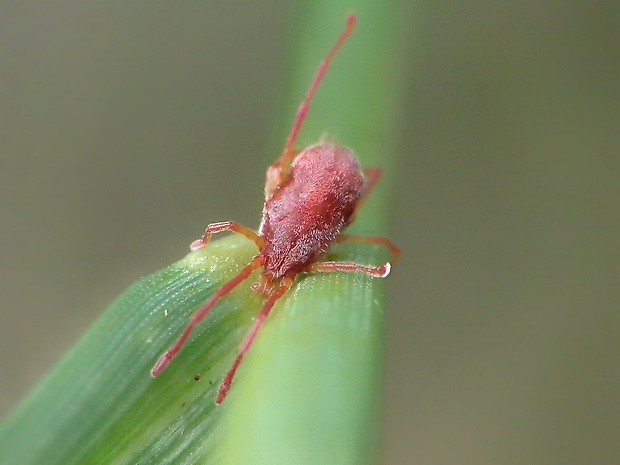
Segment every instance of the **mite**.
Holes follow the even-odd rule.
[[[386,238],[345,235],[341,232],[353,221],[357,212],[380,177],[381,171],[377,169],[362,170],[357,159],[351,150],[325,141],[301,151],[295,150],[294,145],[307,113],[312,99],[334,56],[353,31],[357,18],[352,14],[347,20],[346,28],[320,66],[305,98],[299,108],[282,155],[267,169],[263,214],[258,233],[240,224],[230,221],[209,224],[202,237],[191,244],[191,249],[196,250],[204,246],[215,233],[231,231],[245,236],[257,245],[259,252],[236,276],[219,288],[193,317],[175,344],[160,358],[151,371],[152,376],[158,376],[179,352],[194,329],[217,303],[256,270],[262,268],[260,280],[251,287],[266,299],[254,322],[253,326],[240,347],[236,359],[221,383],[216,400],[219,405],[226,396],[239,366],[275,303],[290,289],[299,273],[343,271],[363,273],[373,277],[384,278],[389,274],[391,266],[389,262],[377,267],[348,262],[320,261],[333,243],[347,241],[364,242],[385,245],[396,259],[401,251]]]

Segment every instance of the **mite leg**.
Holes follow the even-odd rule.
[[[336,240],[336,242],[355,242],[366,243],[379,244],[384,246],[388,248],[392,255],[395,263],[399,259],[401,252],[399,248],[388,239],[384,237],[371,237],[351,235],[345,234],[341,234]]]
[[[281,165],[280,159],[273,164],[268,167],[266,174],[266,181],[264,190],[265,200],[268,200],[278,188],[281,184],[283,180],[283,171],[286,169]],[[296,157],[301,151],[295,150],[291,150],[287,157],[288,163]]]
[[[362,197],[358,202],[358,206],[360,201],[363,203],[370,194],[378,182],[382,174],[382,168],[371,167],[373,168],[366,168],[363,170],[366,180],[366,184],[364,187],[364,191]]]
[[[349,15],[345,29],[326,57],[321,63],[312,82],[307,94],[300,106],[287,140],[284,151],[280,158],[271,166],[273,175],[277,174],[278,179],[274,186],[273,191],[283,182],[288,167],[294,158],[296,153],[294,149],[294,145],[310,107],[310,103],[319,85],[326,73],[334,57],[342,45],[352,33],[356,22],[356,15]],[[268,173],[268,183],[269,181],[269,171]]]
[[[226,375],[219,389],[216,401],[218,406],[225,398],[229,390],[237,370],[240,364],[250,348],[257,334],[277,300],[281,298],[290,288],[295,278],[289,277],[285,277],[280,284],[265,302],[256,318],[253,326],[239,348],[239,352],[233,364]]]
[[[155,377],[162,373],[173,359],[179,352],[186,342],[194,328],[198,325],[215,305],[220,300],[234,289],[238,285],[250,276],[252,272],[259,268],[262,264],[260,257],[257,256],[233,278],[216,291],[200,310],[195,313],[179,338],[173,346],[165,353],[159,359],[151,371],[151,375]]]
[[[358,201],[354,212],[349,221],[352,224],[359,211],[380,179],[382,172],[381,168],[368,168],[364,170],[366,181],[366,183],[363,194]],[[343,242],[347,241],[354,242],[360,242],[380,244],[386,246],[390,251],[395,261],[397,261],[401,253],[400,249],[392,243],[389,239],[382,237],[370,237],[342,234],[337,238],[336,242]]]
[[[230,221],[224,221],[226,222],[221,222],[209,224],[201,238],[195,241],[190,245],[190,249],[193,251],[197,250],[207,244],[212,234],[227,231],[231,231],[243,235],[257,244],[257,245],[261,251],[265,244],[264,239],[250,229],[238,223]]]
[[[335,271],[352,272],[358,272],[363,273],[372,277],[383,278],[387,277],[389,274],[391,269],[391,265],[389,262],[377,267],[348,262],[317,262],[310,265],[309,270],[311,272],[331,272]]]
[[[364,190],[361,196],[357,202],[355,209],[348,222],[349,225],[354,222],[362,206],[364,205],[370,194],[378,182],[381,176],[382,172],[381,168],[367,168],[363,170],[365,178],[365,183]]]

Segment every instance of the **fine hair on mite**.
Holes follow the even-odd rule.
[[[352,150],[323,139],[319,144],[297,151],[294,146],[316,91],[336,53],[352,33],[356,23],[356,15],[349,15],[344,30],[320,65],[307,93],[298,110],[281,156],[266,170],[265,201],[258,233],[236,222],[228,221],[209,224],[202,237],[191,244],[190,248],[195,251],[207,244],[213,234],[228,231],[243,235],[258,245],[258,253],[237,275],[220,287],[194,315],[176,342],[159,359],[150,372],[155,377],[162,373],[183,347],[193,330],[219,301],[252,275],[255,270],[262,269],[259,281],[251,287],[265,299],[248,334],[240,346],[237,356],[219,388],[215,404],[219,404],[225,399],[238,368],[275,303],[290,289],[299,273],[344,271],[361,273],[378,278],[387,277],[391,269],[390,261],[376,267],[352,262],[320,261],[332,245],[339,242],[362,242],[382,245],[388,248],[396,261],[401,252],[388,238],[359,236],[343,234],[343,230],[354,221],[357,213],[380,178],[381,170],[377,168],[362,169]]]

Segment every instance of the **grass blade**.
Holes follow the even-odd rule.
[[[137,282],[118,298],[42,383],[0,426],[0,464],[186,464],[373,463],[376,458],[375,433],[378,407],[384,320],[381,280],[343,273],[316,274],[300,277],[288,296],[277,305],[241,367],[230,394],[222,406],[214,407],[215,392],[262,302],[246,284],[220,303],[201,325],[171,367],[156,380],[148,372],[162,352],[174,341],[193,312],[226,280],[233,276],[256,252],[255,245],[240,237],[228,237],[214,242],[165,269]],[[372,164],[386,168],[389,181],[392,151],[390,129],[395,105],[394,64],[391,52],[397,38],[397,11],[378,2],[361,2],[353,7],[359,15],[359,25],[352,40],[346,45],[317,96],[299,145],[316,142],[316,135],[328,130],[336,142],[352,147],[366,166]],[[288,94],[292,96],[287,108],[295,109],[322,57],[342,28],[346,14],[343,4],[322,1],[308,3],[300,12],[301,25],[295,30],[300,44]],[[385,230],[387,190],[380,187],[366,206],[354,232],[376,234]],[[333,249],[330,258],[378,264],[388,259],[381,247],[344,243]],[[289,127],[292,112],[287,112],[283,132]]]

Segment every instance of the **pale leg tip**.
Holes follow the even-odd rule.
[[[151,370],[151,375],[152,377],[156,377],[162,373],[170,363],[171,357],[170,358],[166,352],[160,359],[159,359],[155,365]]]
[[[200,239],[193,241],[190,245],[190,249],[191,251],[195,251],[203,247],[204,245],[204,243],[202,239]]]
[[[215,403],[216,405],[220,405],[223,401],[228,393],[229,387],[228,385],[222,384],[219,389]]]
[[[387,261],[380,269],[380,273],[381,273],[380,277],[383,278],[387,277],[390,273],[391,269],[391,264],[388,262]]]

